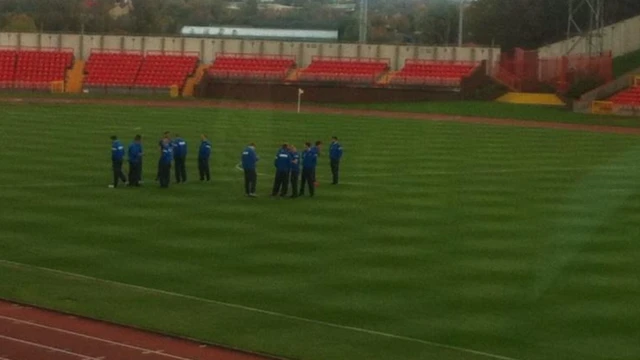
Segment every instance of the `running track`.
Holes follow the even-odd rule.
[[[334,108],[310,105],[304,107],[304,113],[375,117],[384,118],[468,123],[501,126],[512,126],[524,128],[536,128],[605,133],[635,135],[640,135],[640,128],[570,123],[549,122],[509,119],[421,113],[358,109]],[[169,107],[186,108],[215,108],[238,109],[267,110],[291,112],[295,111],[294,105],[283,103],[245,102],[226,100],[161,100],[157,99],[149,100],[134,99],[84,98],[71,99],[67,98],[0,98],[0,103],[47,104],[89,104],[125,106]]]
[[[106,323],[43,310],[0,301],[0,360],[266,360],[270,358],[154,334]]]

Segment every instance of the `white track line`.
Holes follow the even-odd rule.
[[[130,345],[123,343],[92,336],[79,333],[55,327],[48,326],[33,322],[0,315],[0,319],[8,321],[32,326],[42,328],[48,330],[75,336],[87,339],[105,343],[138,351],[144,354],[154,354],[180,360],[189,360],[191,359],[165,353],[161,350],[154,350],[146,348]]]
[[[286,314],[242,305],[214,300],[157,289],[109,280],[102,279],[90,276],[43,267],[37,266],[0,259],[0,264],[11,267],[29,269],[43,271],[75,278],[87,280],[158,294],[164,295],[212,304],[225,307],[263,314],[290,320],[318,325],[372,335],[430,346],[474,355],[480,357],[503,360],[519,360],[519,359],[462,347],[439,343],[421,339],[350,326],[343,325]]]
[[[2,335],[0,335],[0,339],[4,339],[15,342],[20,343],[27,345],[44,349],[55,352],[63,353],[69,355],[78,357],[84,360],[97,360],[98,358],[87,356],[62,349],[48,346],[23,340]]]

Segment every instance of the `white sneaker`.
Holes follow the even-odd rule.
[[[113,184],[109,184],[108,187],[109,188],[114,188],[114,185]]]

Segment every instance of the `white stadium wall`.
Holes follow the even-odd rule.
[[[393,70],[402,68],[406,59],[473,61],[487,60],[490,65],[500,60],[500,48],[479,48],[435,47],[400,45],[356,44],[305,42],[267,41],[246,39],[170,37],[120,36],[110,35],[47,34],[29,33],[0,33],[0,48],[71,48],[77,58],[87,59],[92,50],[120,50],[141,52],[158,51],[181,53],[197,53],[204,63],[213,62],[216,53],[233,53],[267,55],[285,55],[294,56],[299,67],[307,67],[314,56],[335,57],[354,57],[388,59]]]
[[[620,56],[640,49],[640,15],[608,26],[603,29],[603,51],[611,51],[614,57]],[[538,49],[541,57],[546,58],[563,56],[567,54],[584,54],[588,53],[588,40],[584,37],[574,37],[567,40],[551,44]]]

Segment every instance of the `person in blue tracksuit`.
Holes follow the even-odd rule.
[[[291,157],[288,144],[283,144],[276,154],[274,161],[274,167],[276,168],[276,172],[274,182],[272,193],[271,196],[277,196],[279,192],[281,197],[285,197],[287,193],[288,189],[289,178],[289,174],[291,167]]]
[[[158,172],[160,176],[159,177],[160,186],[163,188],[168,188],[170,182],[171,170],[171,164],[173,160],[173,148],[171,144],[169,138],[163,140],[163,146],[161,155],[159,163],[160,167]]]
[[[159,181],[162,158],[162,154],[164,146],[164,140],[167,139],[171,140],[170,137],[170,133],[169,131],[165,131],[162,138],[160,139],[158,144],[160,153],[160,157],[158,161],[158,172],[156,177],[156,181]]]
[[[201,143],[199,148],[198,159],[198,164],[200,179],[202,181],[207,180],[205,181],[210,181],[210,176],[209,161],[212,149],[211,143],[206,135],[202,133],[201,138]]]
[[[244,185],[246,196],[252,197],[256,197],[257,174],[256,169],[256,164],[259,160],[255,150],[256,146],[255,143],[250,143],[243,151],[241,155],[241,159],[242,167],[244,171]]]
[[[343,153],[343,149],[336,136],[333,136],[329,151],[330,163],[331,170],[332,174],[332,184],[337,186],[339,179],[339,171],[340,163]]]
[[[315,193],[315,172],[317,164],[317,161],[322,144],[320,141],[317,141],[315,146],[311,147],[311,145],[309,142],[305,143],[305,149],[302,155],[302,178],[299,196],[304,196],[305,190],[305,185],[308,185],[309,190],[309,194],[312,198]]]
[[[111,146],[111,153],[113,176],[113,184],[109,185],[110,188],[117,188],[119,180],[126,184],[127,180],[122,170],[122,165],[125,154],[124,147],[118,139],[114,134],[111,138],[112,143]]]
[[[300,167],[301,163],[300,160],[300,156],[295,146],[290,144],[289,151],[291,159],[290,181],[290,185],[292,189],[292,193],[291,198],[297,198],[298,194],[298,182],[300,171]]]
[[[187,144],[185,140],[180,137],[180,135],[176,134],[176,138],[173,142],[173,154],[175,165],[175,176],[177,184],[186,182],[187,178],[186,171],[186,166]]]
[[[141,141],[141,135],[136,135],[133,142],[129,145],[128,149],[129,169],[129,186],[133,186],[137,187],[140,186],[142,163],[143,149]]]

